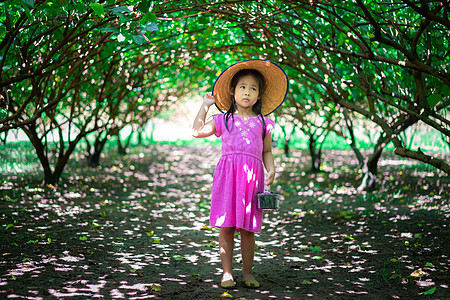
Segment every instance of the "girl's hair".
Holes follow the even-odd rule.
[[[265,83],[263,75],[258,71],[251,69],[245,69],[241,70],[234,75],[231,81],[231,104],[229,110],[225,114],[225,125],[228,131],[231,131],[228,127],[228,123],[230,116],[234,124],[234,112],[236,111],[237,107],[234,95],[235,89],[240,78],[244,76],[250,75],[254,77],[258,83],[259,91],[257,102],[253,105],[252,109],[255,114],[260,117],[263,125],[263,140],[266,134],[265,125],[265,121],[263,116],[261,112],[262,104],[261,95],[263,94],[265,87]]]

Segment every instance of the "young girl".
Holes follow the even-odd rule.
[[[217,165],[214,175],[212,193],[210,219],[210,226],[220,227],[219,240],[220,255],[223,269],[221,284],[222,288],[233,288],[235,284],[233,276],[232,263],[235,231],[239,231],[241,236],[241,252],[243,264],[243,283],[250,288],[257,288],[260,284],[255,279],[252,274],[255,246],[255,232],[261,232],[262,212],[257,207],[257,193],[264,191],[264,184],[269,185],[273,183],[275,175],[275,169],[271,146],[271,133],[275,122],[263,116],[269,114],[282,104],[286,95],[288,88],[287,76],[279,66],[269,61],[261,60],[249,60],[240,62],[229,67],[219,76],[213,88],[213,93],[207,93],[204,97],[202,105],[194,121],[193,128],[193,136],[199,138],[207,137],[214,134],[218,137],[222,137],[222,156]],[[204,122],[209,109],[214,104],[226,114],[214,115],[210,122]],[[268,173],[264,181],[264,166]]]

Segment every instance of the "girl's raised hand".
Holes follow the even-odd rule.
[[[215,99],[211,92],[207,92],[209,93],[206,93],[203,100],[203,104],[207,105],[208,107],[214,104],[216,100]]]

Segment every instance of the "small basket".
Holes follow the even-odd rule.
[[[269,191],[263,191],[265,192],[258,193],[257,196],[257,206],[259,210],[277,210],[279,209],[279,205],[280,195],[277,193],[273,193]]]

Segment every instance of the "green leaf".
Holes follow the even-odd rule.
[[[81,241],[86,241],[87,239],[87,237],[85,236],[80,236],[79,239]]]
[[[313,246],[315,247],[311,246],[310,249],[312,251],[318,252],[322,252],[323,251],[321,247],[319,246]]]
[[[116,28],[112,27],[107,27],[105,28],[101,28],[100,31],[105,32],[112,32],[117,33],[121,32]]]
[[[149,12],[150,4],[151,6],[151,1],[149,0],[145,0],[141,1],[138,5],[138,10],[142,12],[143,13],[147,13]]]
[[[91,3],[90,6],[96,15],[102,18],[104,17],[104,9],[102,5],[98,3]]]
[[[182,256],[180,255],[173,255],[172,258],[177,261],[181,261],[186,259]]]
[[[34,9],[34,0],[20,0],[21,5],[29,9]]]
[[[141,35],[133,35],[132,38],[135,43],[140,45],[146,42],[145,38]]]
[[[425,295],[430,295],[434,293],[436,289],[436,287],[434,287],[428,290],[423,293]]]
[[[212,241],[213,242],[203,244],[202,246],[207,247],[215,247],[216,246],[216,242]]]
[[[198,18],[198,23],[202,25],[205,25],[210,23],[209,19],[203,16],[202,16]]]
[[[14,224],[9,224],[7,225],[5,230],[7,230],[12,227],[14,227]]]
[[[93,221],[92,224],[93,227],[101,227],[102,225],[97,223]]]
[[[153,13],[148,13],[144,15],[140,22],[143,24],[146,24],[148,22],[152,22],[157,23],[158,20],[157,19],[156,15]]]
[[[347,37],[344,33],[340,32],[338,35],[338,45],[341,46],[344,44]]]
[[[211,35],[215,28],[214,26],[210,26],[205,30],[204,35],[204,36],[208,36]]]
[[[152,22],[147,22],[143,27],[145,31],[153,32],[154,31],[158,31],[159,29],[156,23]]]
[[[121,14],[130,12],[130,10],[125,6],[122,6],[118,7],[111,9],[111,13],[112,12],[115,14]]]
[[[438,102],[442,100],[442,96],[440,94],[436,93],[427,97],[427,100],[430,107],[433,108],[437,105]]]
[[[128,22],[132,20],[132,19],[128,17],[124,14],[119,12],[115,12],[114,14],[119,17],[120,20],[124,22]]]

